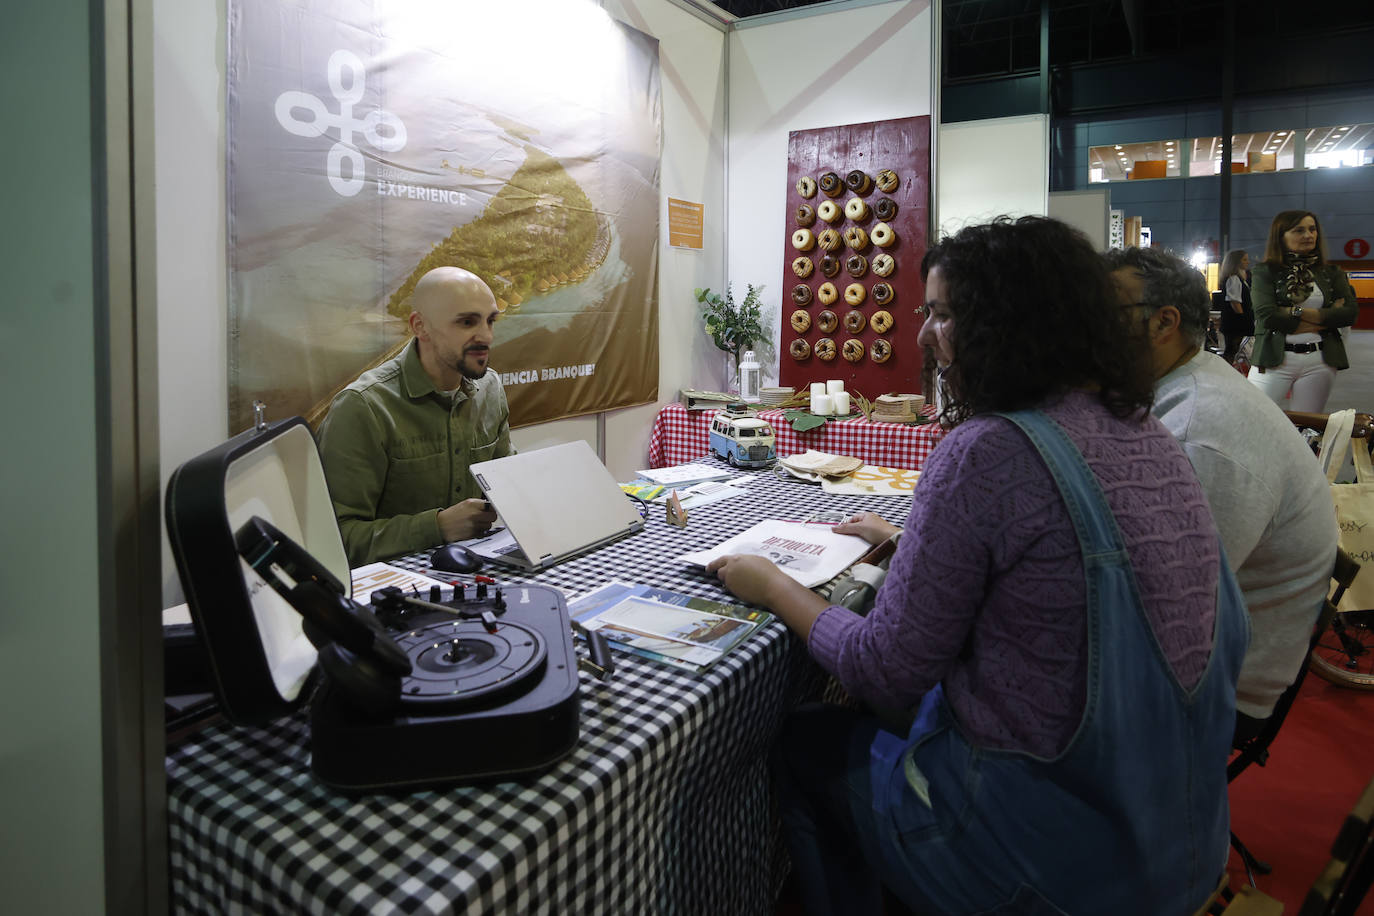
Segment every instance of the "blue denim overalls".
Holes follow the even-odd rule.
[[[1095,477],[1064,430],[1038,410],[1001,414],[1025,431],[1048,465],[1067,504],[1082,548],[1088,588],[1088,680],[1084,715],[1066,751],[1051,760],[972,747],[957,730],[938,686],[924,698],[915,723],[905,740],[881,731],[871,745],[872,813],[885,828],[878,838],[886,883],[922,913],[1041,913],[1190,914],[1206,899],[1222,873],[1228,853],[1227,760],[1235,718],[1234,689],[1249,636],[1249,620],[1223,554],[1212,650],[1203,678],[1188,692],[1177,682],[1148,623],[1120,531]]]

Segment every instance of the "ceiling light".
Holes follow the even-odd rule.
[[[1115,145],[1115,149],[1118,150],[1120,150],[1124,148],[1122,146],[1118,144],[1119,145]]]
[[[1278,131],[1275,136],[1286,136],[1288,132],[1286,131]]]

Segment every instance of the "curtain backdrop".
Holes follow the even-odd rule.
[[[473,270],[490,285],[502,310],[490,366],[503,377],[516,426],[657,400],[658,369],[657,274],[661,108],[657,40],[614,21],[589,0],[505,0],[498,4],[394,0],[230,0],[228,83],[229,388],[231,433],[251,425],[253,399],[267,401],[269,418],[300,414],[318,420],[336,391],[407,344],[410,293],[419,277],[435,266],[454,265]]]

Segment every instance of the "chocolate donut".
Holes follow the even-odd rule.
[[[803,279],[807,278],[812,274],[814,267],[812,260],[808,257],[803,256],[793,259],[791,266],[793,271],[796,276]]]
[[[867,272],[869,264],[866,258],[861,255],[855,254],[846,259],[845,266],[847,271],[853,278],[858,279],[864,276]]]
[[[838,318],[834,311],[827,309],[822,311],[816,316],[815,323],[816,328],[824,334],[831,334],[838,326]]]
[[[816,243],[824,250],[828,252],[833,252],[839,250],[843,244],[843,240],[839,232],[834,229],[824,229],[816,238]]]
[[[810,354],[811,348],[807,341],[800,338],[795,338],[789,346],[789,353],[795,360],[805,360]]]
[[[849,190],[859,194],[866,193],[870,188],[872,183],[870,178],[866,173],[861,170],[852,170],[846,176],[845,183]]]
[[[892,301],[895,296],[895,292],[892,286],[885,282],[875,283],[872,290],[873,301],[878,305],[885,305]]]
[[[899,179],[896,173],[889,169],[884,169],[879,171],[876,177],[876,184],[879,190],[884,193],[889,193],[895,190],[899,184]]]
[[[879,220],[886,221],[891,220],[896,214],[898,210],[897,204],[891,198],[882,198],[874,205],[874,213]]]
[[[877,255],[873,260],[871,265],[874,273],[881,277],[887,277],[892,273],[896,265],[895,259],[889,254],[883,253]]]
[[[866,350],[862,342],[855,338],[851,338],[844,341],[842,351],[844,358],[852,363],[856,363],[862,360],[865,354]]]
[[[879,222],[873,226],[870,234],[870,238],[873,244],[881,248],[885,248],[891,246],[896,240],[895,234],[889,225],[885,222]]]
[[[862,227],[856,226],[848,226],[844,231],[844,239],[846,244],[855,251],[859,251],[867,247],[869,239],[867,233]]]
[[[846,303],[856,307],[862,304],[866,297],[866,291],[864,285],[856,282],[848,285],[845,290],[844,295]]]
[[[818,182],[819,189],[827,196],[832,198],[837,196],[843,192],[844,186],[842,181],[836,173],[832,172],[827,172],[822,174]]]
[[[892,355],[892,347],[889,341],[883,338],[878,338],[871,343],[869,351],[870,359],[876,363],[883,363]]]
[[[834,341],[828,337],[817,340],[814,346],[814,354],[823,361],[830,361],[834,359],[836,355],[836,347]]]
[[[811,325],[811,321],[809,313],[802,309],[797,309],[791,315],[790,321],[792,329],[800,334],[809,330]]]
[[[798,179],[796,185],[796,189],[799,195],[805,199],[810,199],[815,195],[817,186],[815,180],[809,176],[803,176]]]
[[[824,305],[830,305],[837,299],[838,292],[834,284],[830,282],[825,282],[816,291],[816,297],[819,302]]]
[[[822,275],[828,278],[833,277],[840,271],[840,260],[831,254],[826,254],[820,260],[819,268]]]
[[[868,216],[869,208],[865,201],[857,197],[853,197],[845,205],[844,211],[847,218],[853,221],[860,221],[864,219]]]
[[[856,335],[862,332],[866,324],[866,320],[863,314],[857,310],[851,310],[845,314],[843,321],[846,331],[852,335]]]
[[[803,283],[794,285],[791,294],[792,301],[799,306],[806,306],[810,304],[812,300],[812,292],[810,287]]]
[[[893,327],[894,320],[892,314],[888,311],[884,309],[880,309],[873,314],[870,320],[870,324],[874,331],[880,334],[885,333]]]
[[[840,206],[831,200],[821,201],[817,211],[819,218],[828,223],[834,223],[841,219],[843,212]]]
[[[798,226],[803,227],[809,227],[814,223],[816,216],[815,210],[809,204],[804,204],[798,206],[795,212],[795,221]]]
[[[794,231],[792,235],[792,244],[794,248],[800,251],[810,251],[815,245],[815,237],[810,229],[801,228]]]

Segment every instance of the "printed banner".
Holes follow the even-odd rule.
[[[420,276],[438,265],[460,265],[484,278],[501,307],[490,366],[502,376],[516,426],[657,400],[658,372],[657,265],[661,106],[657,40],[618,23],[588,0],[504,0],[499,4],[419,4],[402,0],[231,0],[228,82],[229,388],[231,434],[251,425],[253,400],[266,401],[270,418],[300,414],[316,422],[335,393],[364,370],[396,355],[408,342],[409,296]]]

